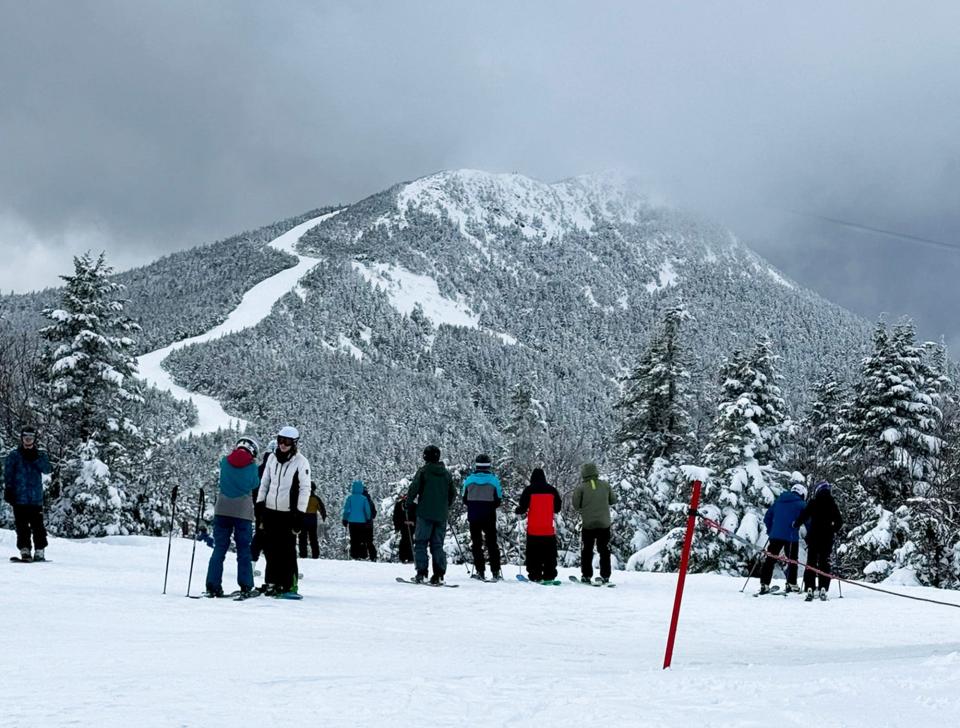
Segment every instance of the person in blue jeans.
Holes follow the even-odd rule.
[[[797,582],[797,563],[799,544],[799,530],[792,525],[804,509],[807,490],[803,484],[795,483],[789,491],[784,491],[768,509],[763,520],[769,537],[766,549],[768,554],[761,569],[760,580],[760,594],[769,593],[774,568],[777,562],[776,556],[782,551],[792,561],[786,565],[786,592],[800,592]]]
[[[241,594],[247,596],[254,591],[251,545],[253,536],[254,506],[251,494],[259,485],[258,468],[256,463],[259,447],[254,439],[244,436],[238,440],[234,449],[230,454],[222,458],[220,464],[219,491],[214,510],[214,544],[207,571],[205,597],[220,597],[224,595],[222,587],[223,564],[229,548],[231,535],[235,541],[238,567],[237,578]]]

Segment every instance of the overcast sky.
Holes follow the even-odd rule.
[[[831,299],[868,317],[910,315],[926,338],[946,337],[958,354],[960,321],[960,233],[960,2],[596,2],[324,2],[0,0],[0,290],[23,290],[55,283],[76,251],[104,249],[121,268],[326,204],[354,201],[399,181],[459,166],[522,173],[548,181],[609,168],[635,172],[676,203],[717,218],[789,275]],[[818,216],[945,242],[939,247],[842,226]]]

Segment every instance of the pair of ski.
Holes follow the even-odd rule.
[[[459,584],[451,584],[445,583],[433,584],[428,581],[419,582],[412,579],[408,579],[401,577],[396,577],[396,581],[399,583],[413,584],[413,585],[433,587],[435,588],[440,587],[455,588],[459,587]]]
[[[594,577],[593,581],[586,582],[572,575],[568,577],[571,582],[585,586],[614,588],[616,585],[610,582],[603,582],[600,577]]]
[[[19,557],[10,557],[10,562],[19,563],[48,563],[52,560],[46,558],[38,560],[28,559],[23,559]]]
[[[783,589],[778,585],[774,585],[769,588],[769,591],[765,592],[757,592],[753,594],[754,597],[769,596],[788,596],[791,592],[787,591]]]
[[[245,594],[238,590],[218,597],[206,593],[199,595],[188,595],[192,599],[231,599],[234,601],[244,601],[262,596],[261,592],[256,589]],[[289,600],[302,600],[303,596],[297,593],[286,592],[281,594],[271,595],[273,598]]]

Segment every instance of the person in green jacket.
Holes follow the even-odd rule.
[[[617,502],[617,497],[606,481],[600,479],[596,463],[584,463],[581,468],[581,484],[575,488],[573,495],[573,506],[581,516],[582,524],[581,581],[590,582],[593,575],[593,551],[595,542],[600,556],[600,578],[603,583],[608,583],[611,575],[611,564],[609,543],[611,521],[610,506]]]
[[[424,465],[416,472],[407,494],[408,509],[415,509],[416,521],[414,536],[414,561],[417,572],[414,580],[419,583],[425,582],[428,574],[427,545],[429,545],[433,563],[433,574],[429,582],[434,585],[442,585],[446,568],[446,558],[443,547],[449,509],[456,497],[457,493],[452,476],[440,459],[441,453],[437,446],[429,445],[423,450]]]

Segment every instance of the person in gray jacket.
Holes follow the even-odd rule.
[[[617,497],[606,481],[599,479],[598,467],[593,463],[585,463],[581,468],[581,482],[573,492],[573,506],[581,516],[582,524],[581,580],[589,583],[593,575],[593,551],[595,542],[600,556],[600,577],[602,582],[607,583],[611,577],[610,538],[610,528],[611,524],[610,505],[617,503]]]

